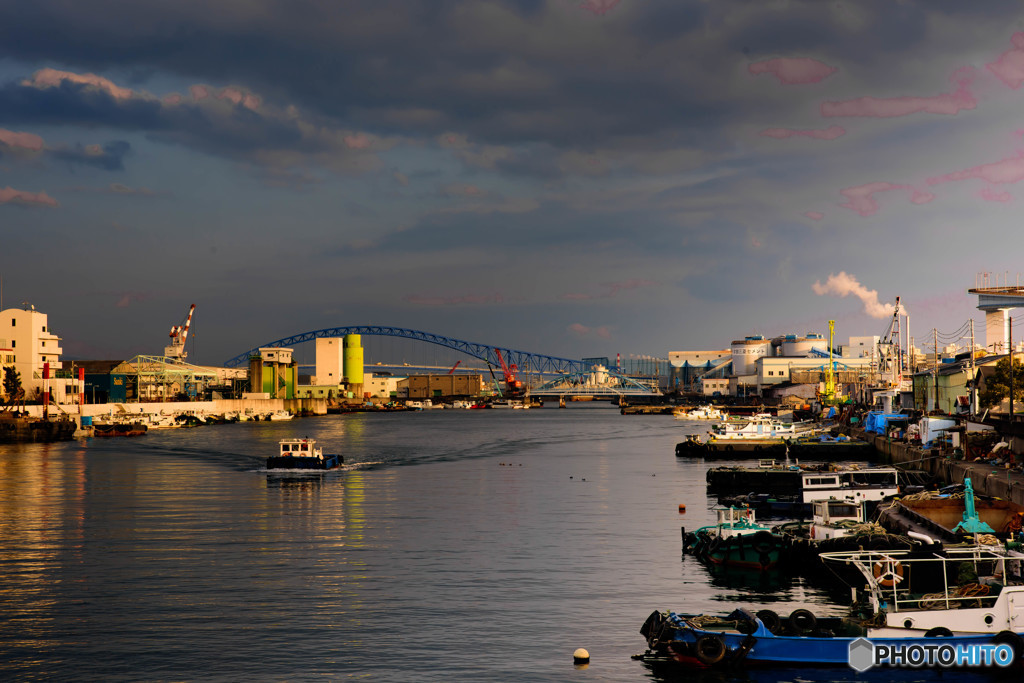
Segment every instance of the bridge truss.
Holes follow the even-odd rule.
[[[531,396],[583,396],[604,397],[627,396],[660,396],[661,392],[657,385],[651,385],[609,369],[599,373],[589,370],[581,372],[569,373],[533,388],[529,392]]]
[[[501,353],[508,365],[516,364],[520,371],[540,375],[559,375],[582,373],[588,370],[583,361],[549,356],[466,341],[420,331],[401,328],[374,326],[345,326],[305,332],[269,342],[232,358],[223,364],[227,367],[236,367],[246,362],[253,355],[258,355],[260,347],[287,347],[321,338],[336,338],[351,334],[398,337],[431,343],[461,352],[497,367],[501,366],[497,353]]]

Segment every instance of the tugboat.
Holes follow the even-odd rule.
[[[711,564],[765,571],[776,566],[786,545],[785,539],[772,533],[769,527],[756,523],[753,509],[731,507],[718,510],[718,524],[700,528],[689,534],[683,533],[685,552]]]
[[[331,470],[340,467],[344,461],[343,456],[335,454],[324,455],[322,448],[316,445],[316,440],[307,438],[289,438],[280,440],[279,447],[279,455],[267,458],[266,465],[267,470]]]

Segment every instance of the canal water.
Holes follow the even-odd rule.
[[[607,404],[574,405],[564,410],[436,410],[412,413],[358,414],[159,431],[135,438],[89,439],[55,444],[0,446],[0,674],[4,680],[288,681],[364,679],[378,681],[643,681],[675,678],[630,658],[646,648],[638,629],[652,610],[727,612],[738,606],[769,607],[783,614],[804,606],[820,614],[844,611],[824,588],[790,576],[711,576],[705,566],[681,555],[681,530],[713,522],[703,460],[676,459],[673,446],[688,433],[705,431],[707,425],[660,416],[624,416]],[[282,478],[260,468],[282,437],[309,436],[347,459],[343,471]],[[688,675],[681,681],[799,681],[892,680],[848,671],[807,669]],[[899,672],[899,681],[934,680],[935,672]],[[580,646],[592,654],[589,666],[574,666],[572,654]]]

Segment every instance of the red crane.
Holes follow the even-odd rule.
[[[169,346],[165,347],[164,356],[181,360],[186,358],[185,344],[187,339],[193,314],[196,306],[192,304],[182,325],[173,326],[170,331],[169,335],[171,342]]]
[[[494,351],[504,374],[505,383],[507,388],[510,393],[516,393],[521,389],[522,383],[517,379],[516,375],[518,368],[514,363],[510,368],[506,363],[499,349],[495,348]]]
[[[457,367],[461,364],[461,360],[458,360],[452,367],[447,374],[452,375]]]

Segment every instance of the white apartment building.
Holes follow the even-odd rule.
[[[318,385],[339,387],[344,377],[344,337],[336,338],[319,338],[315,340],[316,345],[315,354],[315,374]]]
[[[55,403],[64,404],[76,402],[78,397],[77,379],[71,377],[71,372],[63,370],[61,358],[62,350],[60,345],[61,339],[49,329],[47,315],[36,310],[34,306],[27,304],[21,309],[7,308],[0,313],[0,354],[5,366],[10,365],[19,373],[27,401],[34,401],[44,392],[44,383],[49,389]],[[44,368],[49,365],[49,379],[44,381]]]

